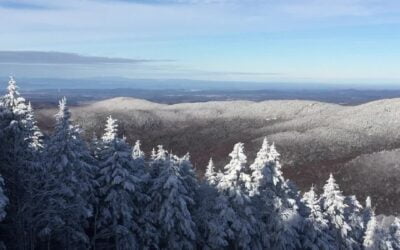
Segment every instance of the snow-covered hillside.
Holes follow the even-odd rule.
[[[376,181],[366,187],[362,186],[364,179],[355,174],[356,171],[347,171],[345,163],[361,155],[400,148],[400,99],[387,99],[356,106],[344,106],[319,102],[294,100],[254,102],[246,101],[233,101],[194,103],[186,103],[171,105],[153,103],[144,100],[121,97],[72,108],[73,118],[85,128],[88,139],[95,131],[98,135],[106,118],[109,113],[120,120],[121,133],[132,142],[139,138],[148,151],[152,145],[163,144],[180,154],[189,149],[199,172],[203,171],[210,154],[214,157],[218,167],[235,141],[245,141],[248,154],[254,154],[263,137],[267,136],[276,143],[283,156],[285,173],[302,187],[306,188],[313,184],[321,185],[330,171],[336,173],[345,192],[349,192],[352,185],[359,188],[350,190],[364,198],[366,192],[374,197],[374,193],[385,193],[383,201],[378,209],[383,212],[392,212],[400,206],[399,201],[384,202],[399,194],[398,190],[387,191]],[[393,171],[397,174],[400,170],[390,166],[378,171],[376,178],[386,176],[388,171]],[[54,111],[42,109],[39,113],[40,121],[47,120]],[[398,182],[400,179],[392,178],[387,183]],[[359,164],[356,168],[363,168],[364,164]]]

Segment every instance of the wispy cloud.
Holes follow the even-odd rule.
[[[185,73],[190,73],[202,75],[206,75],[225,76],[246,76],[253,77],[251,76],[257,77],[280,76],[284,76],[284,74],[283,73],[273,72],[254,72],[248,71],[250,72],[244,71],[209,71],[205,70],[187,69],[182,70],[187,72]]]
[[[73,53],[53,52],[29,51],[0,51],[0,63],[3,64],[131,64],[151,62],[169,61],[171,60],[160,60],[140,59],[118,58],[107,57],[89,56],[82,55]]]
[[[47,10],[52,9],[54,8],[50,5],[49,4],[33,3],[33,1],[15,0],[1,0],[0,3],[0,8],[8,9],[33,10]]]
[[[238,0],[70,0],[66,1],[46,0],[0,0],[0,23],[8,25],[0,25],[0,48],[7,51],[0,52],[0,71],[11,73],[42,74],[43,70],[42,64],[47,64],[48,74],[56,74],[93,76],[98,74],[130,76],[204,78],[267,79],[308,77],[322,79],[340,76],[351,78],[393,76],[400,80],[398,68],[399,48],[400,0],[394,0]],[[146,58],[172,58],[178,60],[176,64],[159,60],[150,60]],[[50,52],[31,52],[38,51],[59,51],[81,53],[77,54]],[[182,66],[189,70],[181,70],[175,66]],[[273,72],[284,72],[283,76]],[[377,62],[383,63],[377,68]]]
[[[267,2],[264,0],[115,0],[117,1],[129,3],[148,4],[165,4],[163,5],[172,4],[225,4],[240,3],[244,4],[253,3],[260,3]],[[112,1],[110,0],[101,0],[104,1]]]

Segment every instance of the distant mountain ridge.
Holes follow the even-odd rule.
[[[112,77],[67,78],[40,78],[20,77],[18,79],[19,85],[25,89],[114,89],[123,88],[155,90],[165,89],[184,90],[225,90],[229,91],[250,90],[258,90],[265,89],[286,91],[291,90],[374,90],[395,89],[399,90],[400,86],[393,84],[383,84],[378,82],[374,84],[350,83],[309,82],[289,82],[235,81],[222,81],[204,80],[182,79],[159,79]],[[7,79],[8,76],[0,76],[3,79]]]

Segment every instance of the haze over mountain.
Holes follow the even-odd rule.
[[[395,152],[400,146],[400,99],[380,100],[356,106],[344,106],[313,101],[298,101],[294,100],[254,102],[250,101],[230,101],[195,103],[184,103],[172,105],[159,104],[143,100],[121,97],[72,108],[73,117],[84,129],[89,140],[94,134],[100,135],[103,129],[102,125],[109,114],[119,120],[121,132],[131,143],[138,139],[142,141],[147,153],[157,144],[162,144],[175,153],[182,154],[189,150],[198,172],[202,174],[211,155],[219,168],[235,142],[243,141],[249,154],[254,155],[264,136],[275,143],[282,155],[285,175],[296,182],[303,189],[315,183],[319,188],[327,178],[330,172],[334,173],[345,193],[355,193],[363,200],[367,194],[371,194],[379,212],[388,214],[399,213],[400,202],[397,198],[400,193],[398,186],[400,178],[400,169]],[[49,130],[55,109],[44,109],[37,111],[40,124],[42,128]]]
[[[308,90],[342,90],[346,89],[369,90],[377,90],[400,89],[399,85],[386,83],[378,81],[366,84],[355,81],[351,81],[342,83],[312,82],[308,81],[293,83],[295,82],[286,82],[281,80],[271,81],[251,81],[229,80],[222,80],[218,81],[212,80],[172,79],[140,79],[136,78],[114,77],[64,78],[57,77],[53,78],[35,77],[19,77],[18,80],[21,86],[25,90],[40,90],[63,89],[94,89],[98,90],[105,89],[118,89],[122,88],[131,89],[154,90],[197,90],[210,91],[217,90],[232,91],[255,90],[276,90],[285,91]],[[7,79],[6,75],[0,78]]]

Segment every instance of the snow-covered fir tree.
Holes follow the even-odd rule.
[[[389,250],[399,250],[400,248],[400,218],[396,217],[390,226],[388,230],[388,232],[387,237],[386,237],[384,246]]]
[[[251,190],[250,194],[254,197],[254,201],[261,212],[261,217],[265,227],[264,241],[268,237],[268,244],[267,248],[278,249],[298,249],[301,245],[300,238],[298,234],[301,226],[301,217],[298,211],[297,198],[297,192],[290,189],[294,188],[283,177],[279,160],[279,154],[276,149],[274,144],[270,145],[265,137],[262,146],[258,153],[254,162],[250,167],[252,170],[252,177]]]
[[[374,213],[372,206],[372,203],[370,195],[369,197],[368,195],[365,201],[365,206],[362,213],[364,226],[364,231],[366,228],[366,226],[369,221]]]
[[[179,163],[179,158],[166,152],[162,147],[159,147],[153,163],[153,168],[158,168],[154,173],[149,191],[151,199],[148,208],[151,211],[158,233],[153,241],[160,249],[194,249],[196,245],[196,228],[193,219],[193,215],[189,208],[194,205],[194,201],[190,194],[191,190],[187,190],[188,186],[185,182],[185,176],[181,176],[183,172]]]
[[[335,180],[331,173],[330,176],[326,184],[324,185],[323,192],[320,198],[321,205],[326,219],[328,220],[329,229],[331,234],[335,239],[337,244],[336,245],[337,249],[351,249],[351,247],[354,243],[350,237],[348,232],[352,229],[347,222],[345,216],[345,210],[347,206],[344,202],[345,198],[340,190],[338,185]]]
[[[142,172],[136,170],[132,156],[132,150],[125,140],[118,137],[117,122],[110,116],[107,120],[105,131],[103,136],[98,154],[99,168],[97,175],[97,180],[99,185],[98,194],[98,203],[96,209],[94,245],[110,243],[109,247],[119,250],[126,249],[140,249],[143,232],[140,224],[142,214],[141,205],[146,203],[147,197],[143,189],[143,185],[141,180]]]
[[[26,125],[29,132],[29,136],[27,139],[31,148],[34,150],[38,151],[42,150],[44,146],[43,143],[43,135],[39,129],[37,125],[37,122],[35,118],[33,109],[31,103],[29,102],[27,106]]]
[[[206,168],[206,171],[204,176],[206,181],[209,185],[217,185],[218,182],[217,173],[215,170],[215,166],[213,161],[211,157],[209,161],[209,162]]]
[[[382,241],[383,237],[382,232],[378,225],[376,219],[374,211],[371,215],[370,219],[367,224],[365,234],[364,236],[363,247],[364,250],[377,250],[382,249]]]
[[[363,241],[363,236],[365,228],[363,217],[363,208],[359,201],[357,199],[355,195],[353,195],[345,197],[345,203],[347,206],[345,209],[345,218],[349,225],[351,229],[349,233],[349,238],[350,236],[353,240],[354,242],[352,246],[353,250],[360,249]]]
[[[223,249],[228,246],[226,229],[227,225],[224,222],[223,217],[220,213],[225,211],[227,207],[227,201],[224,196],[220,196],[216,187],[218,183],[217,175],[213,161],[211,158],[206,168],[205,178],[200,185],[197,200],[197,208],[195,212],[195,220],[198,232],[197,243],[200,248],[205,249]]]
[[[310,250],[335,250],[334,239],[329,233],[328,221],[325,219],[320,206],[319,199],[312,186],[310,190],[303,195],[302,201],[307,209],[306,213],[307,215],[304,222],[304,227],[302,231],[302,248]]]
[[[146,237],[143,244],[146,249],[157,249],[159,245],[160,236],[159,230],[155,228],[158,227],[159,221],[156,210],[159,202],[154,201],[153,197],[158,195],[152,192],[152,188],[155,183],[154,181],[158,179],[167,159],[169,158],[168,152],[164,149],[162,145],[158,145],[157,150],[153,147],[150,157],[150,161],[148,161],[146,169],[149,174],[149,179],[146,186],[147,190],[146,194],[149,196],[150,200],[148,203],[144,204],[144,213],[143,217],[149,222],[149,226],[147,232]]]
[[[5,107],[12,108],[15,113],[23,112],[26,108],[25,98],[21,97],[21,96],[19,92],[19,88],[15,80],[11,75],[10,77],[7,89],[7,94],[3,97],[2,102]]]
[[[134,145],[132,151],[132,157],[135,175],[141,178],[141,186],[142,192],[146,192],[144,190],[148,188],[148,184],[150,177],[148,170],[146,166],[145,154],[141,149],[141,144],[139,140],[137,140]]]
[[[165,162],[169,156],[168,152],[164,149],[162,145],[158,145],[156,150],[153,148],[151,155],[151,158],[149,164],[149,168],[150,174],[153,179],[158,177],[156,176],[159,176],[160,172],[160,171],[164,165]]]
[[[139,140],[138,139],[135,143],[135,144],[132,150],[132,158],[135,160],[139,160],[143,162],[144,165],[145,154],[141,149],[141,144]]]
[[[192,164],[190,160],[190,154],[188,153],[183,156],[184,157],[178,158],[176,159],[179,165],[180,172],[182,177],[183,177],[183,183],[188,191],[188,194],[194,201],[196,198],[199,186],[198,180]],[[190,209],[193,210],[193,206],[196,204],[193,204]]]
[[[157,157],[157,150],[156,152],[155,148],[152,148],[152,149],[151,153],[150,158],[152,161],[156,159],[155,158]]]
[[[141,229],[140,232],[140,247],[144,249],[150,249],[155,246],[153,239],[157,238],[157,228],[155,228],[154,218],[151,217],[151,212],[147,210],[147,205],[150,201],[150,197],[147,192],[151,184],[151,177],[149,172],[149,168],[146,163],[145,154],[141,149],[141,144],[138,139],[132,149],[132,154],[133,164],[135,168],[136,176],[140,176],[141,184],[141,192],[144,192],[146,194],[142,200],[142,204],[139,204],[139,211],[137,211],[140,216],[137,216],[139,225]]]
[[[10,77],[7,89],[7,93],[1,99],[1,132],[0,137],[2,144],[0,147],[0,173],[3,177],[7,188],[5,193],[9,199],[8,214],[4,222],[9,226],[3,235],[12,239],[16,235],[20,235],[21,241],[9,241],[9,248],[15,248],[34,247],[34,239],[33,210],[36,206],[34,196],[34,186],[36,185],[41,165],[38,161],[38,151],[32,146],[34,142],[33,137],[37,131],[34,125],[33,118],[24,98],[20,95],[18,86],[13,77]]]
[[[249,191],[251,184],[251,177],[247,163],[247,158],[244,152],[244,147],[243,143],[238,143],[234,145],[233,151],[229,155],[231,158],[230,162],[224,167],[224,173],[218,183],[217,187],[220,192],[220,200],[227,199],[227,206],[222,208],[226,210],[220,212],[223,216],[223,224],[227,226],[226,231],[229,238],[230,247],[244,249],[261,249],[263,245],[260,227],[255,214],[255,208],[253,207],[251,199],[249,195]]]
[[[60,244],[66,249],[73,249],[85,247],[89,245],[89,240],[85,231],[88,222],[88,218],[92,215],[92,207],[90,203],[94,187],[93,176],[93,160],[85,143],[80,135],[80,128],[71,124],[71,114],[66,104],[66,100],[64,97],[59,103],[59,111],[56,115],[56,124],[54,132],[46,146],[44,157],[46,170],[43,174],[44,183],[43,190],[39,194],[42,213],[37,214],[37,220],[39,224],[40,235],[46,240],[51,239],[56,244]]]
[[[264,138],[262,145],[259,151],[258,150],[257,156],[253,163],[253,164],[250,165],[251,175],[252,173],[251,180],[250,195],[254,196],[255,195],[260,193],[260,187],[262,186],[263,182],[268,181],[266,178],[272,178],[272,173],[264,173],[264,171],[270,171],[270,169],[265,165],[267,164],[272,160],[270,157],[270,146],[269,146],[267,138]]]

